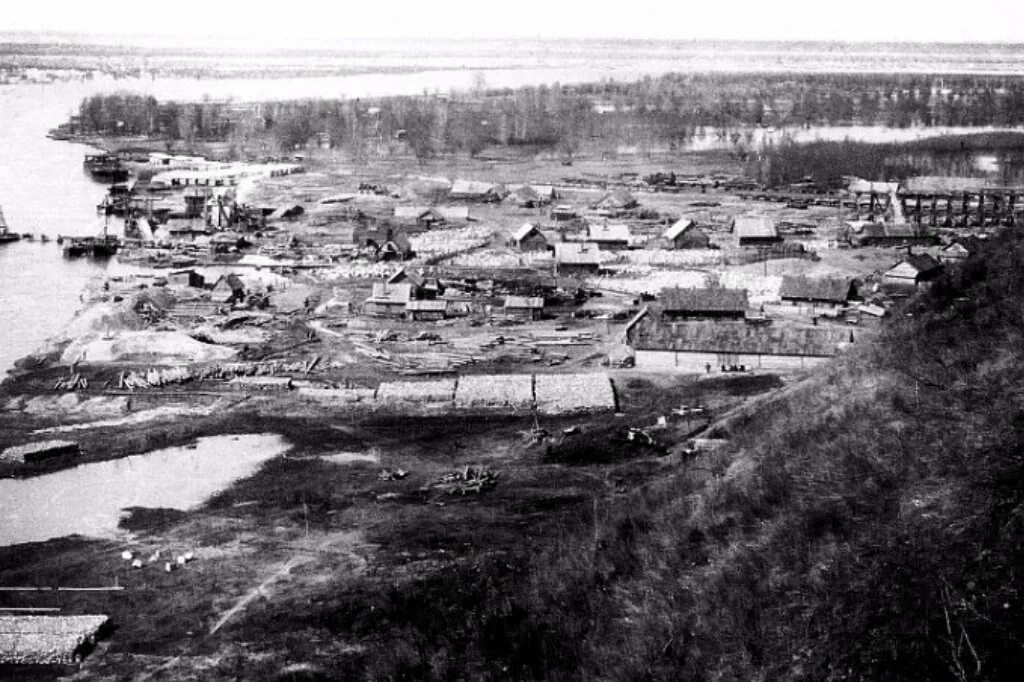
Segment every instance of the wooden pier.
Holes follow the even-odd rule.
[[[854,220],[867,219],[879,219],[898,210],[908,222],[935,227],[963,228],[993,226],[1012,226],[1024,222],[1024,188],[993,188],[984,190],[949,192],[910,192],[901,190],[895,195],[884,193],[855,193],[845,198],[842,204],[852,210]],[[899,202],[897,207],[892,206],[894,201]]]

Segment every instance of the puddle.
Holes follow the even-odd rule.
[[[278,434],[251,434],[201,438],[193,445],[163,449],[115,460],[86,464],[70,469],[31,478],[0,480],[0,546],[40,541],[76,534],[94,537],[114,537],[123,532],[117,528],[123,509],[130,507],[165,508],[188,510],[194,508],[231,483],[254,473],[262,463],[287,451],[290,445]]]

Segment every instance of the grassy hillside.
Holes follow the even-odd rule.
[[[1016,679],[1024,665],[1024,623],[1021,612],[1024,523],[1024,238],[1007,234],[909,305],[876,345],[865,346],[807,382],[785,390],[730,423],[731,449],[684,465],[673,477],[641,490],[593,503],[592,512],[550,546],[536,545],[532,557],[480,565],[460,579],[458,596],[445,597],[461,626],[433,651],[446,665],[413,675],[443,677],[456,670],[473,670],[476,678],[724,680],[739,679],[975,680]]]
[[[1024,238],[1008,234],[937,284],[932,293],[913,302],[875,347],[865,348],[784,396],[765,402],[735,429],[733,449],[692,466],[661,486],[615,506],[592,565],[578,571],[573,582],[591,581],[583,617],[594,611],[593,625],[584,628],[578,662],[588,676],[628,679],[1015,679],[1024,664],[1024,621],[1020,616],[1024,559],[1024,326]],[[563,573],[562,567],[543,571],[549,579]]]

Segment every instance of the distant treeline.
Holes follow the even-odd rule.
[[[725,136],[738,148],[751,145],[743,131],[753,126],[799,126],[841,124],[908,126],[1024,126],[1024,77],[895,75],[671,74],[629,82],[608,81],[572,86],[536,86],[488,91],[482,81],[470,92],[393,97],[373,100],[307,100],[243,104],[210,100],[196,103],[157,102],[154,98],[124,93],[87,98],[80,106],[81,122],[86,132],[159,135],[188,144],[206,141],[228,141],[237,151],[273,147],[286,151],[311,144],[347,150],[357,157],[368,154],[411,153],[421,158],[454,153],[475,155],[492,145],[529,146],[571,155],[581,150],[613,151],[627,145],[641,152],[674,148],[700,134],[712,132]]]
[[[845,185],[844,176],[855,176],[866,179],[884,181],[899,181],[914,175],[991,176],[993,172],[980,168],[977,162],[979,153],[994,159],[999,181],[1006,185],[1024,185],[1024,133],[1005,132],[942,136],[904,143],[873,143],[849,141],[818,141],[800,144],[786,139],[780,144],[765,148],[749,160],[747,173],[769,187],[810,180],[820,187],[834,189]]]

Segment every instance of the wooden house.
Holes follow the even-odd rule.
[[[526,223],[516,230],[512,237],[513,245],[521,251],[545,251],[549,248],[547,239],[536,224]]]
[[[544,297],[506,296],[503,305],[503,311],[506,317],[522,320],[538,320],[542,317],[544,306]]]
[[[646,307],[628,323],[625,333],[625,341],[634,352],[636,368],[649,371],[674,371],[704,374],[737,369],[781,371],[798,370],[824,363],[854,340],[850,330],[816,326],[752,326],[743,322],[704,321],[674,322],[664,319]]]
[[[569,205],[562,204],[553,207],[550,213],[551,219],[558,222],[561,222],[573,220],[577,218],[578,214],[574,208]]]
[[[364,303],[364,311],[369,314],[400,317],[405,316],[407,304],[413,300],[411,283],[405,282],[390,284],[384,282],[374,282],[371,295]]]
[[[596,275],[600,269],[601,260],[600,249],[597,245],[578,242],[560,242],[555,244],[555,256],[556,268],[559,275]]]
[[[668,249],[701,249],[708,248],[710,240],[707,234],[697,228],[696,223],[691,219],[683,217],[668,228],[662,236],[663,242]]]
[[[883,274],[883,283],[892,286],[914,288],[927,285],[941,274],[944,265],[928,254],[910,254],[902,261]]]
[[[398,232],[390,235],[380,246],[378,250],[378,257],[384,261],[404,261],[412,258],[414,254],[408,237],[403,232]]]
[[[941,249],[939,256],[939,260],[944,264],[949,264],[954,265],[960,263],[970,255],[970,252],[962,243],[954,242]]]
[[[587,230],[586,241],[590,243],[595,244],[606,250],[622,250],[628,248],[632,237],[629,226],[625,224],[589,224]]]
[[[492,183],[468,180],[456,180],[452,185],[448,195],[448,199],[455,200],[481,202],[493,202],[500,201],[503,197],[504,192],[500,186]]]
[[[596,202],[591,207],[595,210],[617,212],[629,210],[637,207],[639,203],[633,195],[627,190],[623,188],[618,188],[605,194]]]
[[[733,220],[731,228],[738,241],[739,246],[769,246],[774,245],[782,241],[774,221],[770,218],[762,216],[740,216]]]

